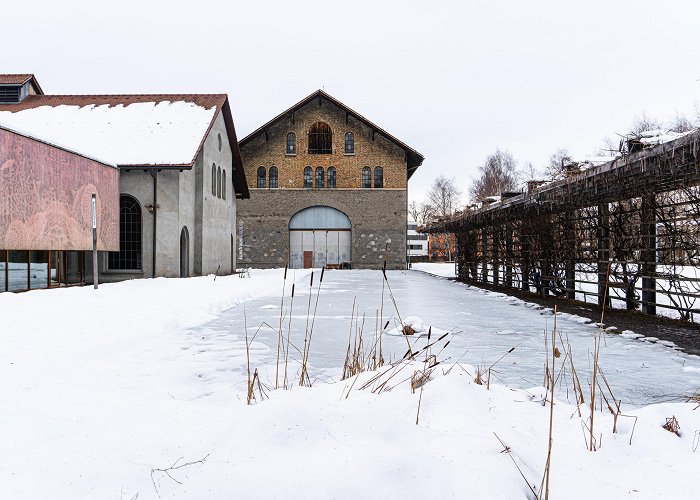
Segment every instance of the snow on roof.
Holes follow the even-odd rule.
[[[119,165],[191,165],[218,109],[216,105],[208,108],[183,100],[154,100],[150,102],[113,103],[41,105],[18,110],[0,110],[0,122],[11,128],[18,128],[33,136],[45,138],[68,149],[87,152],[91,155]]]
[[[16,134],[63,150],[103,164],[116,168],[118,166],[103,159],[97,158],[89,154],[69,148],[64,145],[17,128],[8,126],[0,120],[0,130],[5,130]]]
[[[681,132],[677,132],[661,129],[650,130],[642,132],[637,135],[629,138],[645,145],[656,145],[678,139],[694,131]]]

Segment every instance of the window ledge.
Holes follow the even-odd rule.
[[[353,153],[346,153],[348,152],[344,153],[344,156],[355,156],[355,155],[354,151]]]
[[[285,156],[288,156],[292,157],[297,156],[297,153],[285,153]]]
[[[144,274],[144,271],[141,269],[107,269],[100,272],[103,274]]]

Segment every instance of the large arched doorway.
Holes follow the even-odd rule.
[[[189,277],[189,236],[188,231],[186,226],[183,226],[180,237],[180,277]]]
[[[351,223],[347,215],[336,209],[326,206],[314,206],[299,211],[290,219],[289,226],[290,257],[289,262],[291,268],[327,267],[331,268],[350,267],[351,263]]]

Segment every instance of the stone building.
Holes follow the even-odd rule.
[[[238,202],[238,219],[239,261],[242,266],[271,267],[289,265],[293,268],[312,267],[381,268],[385,259],[389,268],[400,269],[406,266],[407,183],[424,159],[421,154],[328,94],[319,89],[242,139],[239,144],[251,198]]]
[[[237,246],[235,240],[237,201],[249,196],[227,94],[107,95],[45,95],[32,75],[0,75],[0,123],[45,139],[62,146],[103,160],[119,168],[119,244],[118,251],[103,251],[99,257],[99,281],[116,281],[130,278],[195,276],[213,273],[226,274],[235,271]],[[84,264],[84,255],[78,254],[79,282],[92,282],[92,267]]]

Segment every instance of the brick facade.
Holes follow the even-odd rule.
[[[381,268],[386,257],[388,268],[406,268],[406,241],[408,154],[406,149],[355,113],[328,99],[320,91],[317,97],[289,110],[241,142],[240,148],[251,197],[238,203],[238,231],[240,262],[242,266],[265,267],[285,266],[289,257],[289,221],[294,214],[305,208],[319,205],[333,207],[345,213],[352,223],[351,258],[353,268]],[[332,131],[332,154],[308,154],[308,130],[318,121],[329,124]],[[328,167],[336,168],[336,188],[304,188],[304,171],[305,167],[324,168],[324,186],[327,186]],[[373,171],[379,165],[383,171],[383,188],[362,188],[362,168],[368,167]],[[347,154],[343,151],[346,132],[354,133],[354,154]],[[278,170],[278,189],[269,189],[269,171],[274,165]],[[296,135],[296,154],[287,154],[287,136],[290,131]],[[266,188],[257,188],[257,173],[259,166],[266,169]]]

